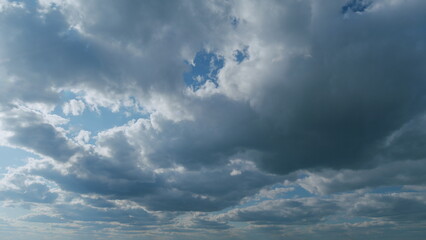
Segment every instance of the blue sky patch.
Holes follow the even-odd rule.
[[[0,157],[1,155],[0,164],[0,174],[2,174],[6,172],[6,168],[9,167],[16,167],[24,165],[26,163],[26,159],[31,158],[37,158],[37,156],[36,155],[21,149],[8,147],[4,146],[0,146]]]
[[[341,10],[343,14],[344,14],[350,11],[355,12],[364,12],[372,3],[371,1],[361,0],[350,0],[343,6]]]
[[[235,28],[237,27],[240,21],[239,18],[238,18],[234,16],[232,16],[231,18],[230,16],[230,21],[232,26]]]
[[[248,52],[248,47],[246,47],[241,50],[235,50],[234,53],[234,60],[239,63],[243,62],[243,61],[249,57]]]
[[[62,108],[63,104],[73,99],[81,99],[82,94],[69,91],[61,91],[61,99],[62,103],[57,106],[53,112],[55,114],[63,117],[70,120],[67,124],[63,125],[76,134],[81,130],[85,130],[91,132],[93,136],[102,131],[115,127],[123,125],[127,123],[133,119],[144,118],[148,118],[147,114],[140,113],[135,111],[131,107],[125,108],[121,107],[118,112],[112,112],[111,109],[104,107],[97,106],[98,111],[94,111],[87,107],[85,109],[80,115],[69,115],[67,116],[63,113]]]
[[[213,82],[218,87],[217,79],[217,75],[224,65],[224,58],[214,53],[208,52],[204,50],[197,53],[194,59],[193,64],[190,64],[190,71],[184,73],[184,81],[186,85],[190,87],[194,90],[197,90],[208,81]]]

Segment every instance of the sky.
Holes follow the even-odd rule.
[[[0,240],[138,239],[169,240],[207,239],[324,240],[358,239],[421,240],[426,233],[426,0],[234,0],[181,0],[177,1],[161,0],[0,0]]]

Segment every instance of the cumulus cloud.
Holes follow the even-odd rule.
[[[80,130],[78,134],[75,138],[76,142],[80,144],[81,145],[83,145],[89,142],[91,133],[89,131],[81,130]]]
[[[28,176],[26,167],[22,167],[17,169],[10,169],[3,177],[0,182],[0,197],[3,201],[12,200],[12,201],[24,204],[29,202],[30,203],[51,203],[55,201],[58,197],[58,193],[51,189],[48,182],[45,179],[33,176]]]
[[[195,229],[231,230],[234,222],[248,223],[259,231],[282,226],[318,226],[345,209],[354,216],[399,221],[419,219],[424,215],[410,215],[405,203],[423,209],[425,157],[424,143],[425,107],[425,1],[343,0],[321,2],[310,0],[273,2],[247,1],[178,1],[162,2],[54,0],[0,1],[0,58],[0,144],[37,154],[40,159],[31,159],[23,166],[8,170],[1,179],[0,198],[7,201],[26,202],[39,207],[46,203],[53,204],[49,210],[36,212],[19,219],[30,222],[64,223],[68,221],[115,222],[144,226],[167,223],[173,229],[170,219],[196,211],[191,226]],[[98,133],[84,127],[87,112],[96,112],[103,121],[113,121],[111,116],[127,116],[126,120]],[[397,193],[387,196],[363,194],[376,188],[391,186],[414,189],[416,193]],[[270,186],[284,182],[307,189],[313,197],[292,199],[285,194],[298,188]],[[335,193],[362,192],[346,207]],[[120,201],[138,206],[132,209],[117,205]],[[206,212],[225,210],[216,218]],[[159,220],[161,214],[171,214],[167,221]],[[251,206],[243,206],[248,201],[260,201]]]
[[[52,61],[62,51],[75,53],[61,55],[65,63],[41,67],[39,71],[53,80],[40,82],[42,91],[50,91],[51,101],[58,97],[58,89],[70,87],[91,90],[118,100],[132,95],[147,109],[174,121],[193,120],[181,123],[195,129],[203,123],[222,124],[205,126],[219,133],[227,134],[232,126],[232,136],[223,137],[236,140],[223,144],[224,158],[236,153],[234,149],[256,152],[252,157],[263,169],[279,173],[286,173],[302,168],[322,167],[348,168],[369,166],[380,141],[424,110],[422,102],[422,50],[417,39],[410,32],[419,32],[422,15],[417,5],[396,3],[392,5],[379,1],[363,10],[363,14],[343,18],[339,1],[319,5],[309,1],[285,2],[275,7],[277,19],[271,18],[267,11],[257,11],[268,6],[253,2],[244,4],[237,2],[229,6],[221,2],[203,3],[186,2],[160,6],[156,3],[133,4],[129,2],[104,4],[104,10],[92,15],[91,9],[99,5],[94,2],[88,2],[83,10],[77,2],[68,2],[52,7],[45,5],[44,20],[38,19],[35,11],[16,10],[7,16],[23,15],[26,22],[12,29],[22,29],[33,18],[34,34],[45,31],[53,35],[40,37],[40,46],[50,45],[49,41],[55,41],[60,51],[52,51]],[[190,61],[202,48],[210,48],[225,58],[226,63],[218,73],[216,97],[198,99],[185,95],[182,74],[188,69],[183,60]],[[84,110],[81,101],[72,100],[64,105],[64,113],[76,115]],[[10,84],[30,78],[34,71],[26,73],[8,64],[8,72],[16,78]],[[235,49],[246,46],[250,58],[240,63],[233,61]],[[25,56],[27,69],[35,68],[32,64],[46,63],[49,59],[33,60]],[[397,25],[388,24],[387,18],[390,13],[396,18],[405,19]],[[240,19],[235,27],[229,19],[235,15]],[[155,24],[147,24],[145,18],[159,19]],[[185,32],[189,29],[194,37],[188,42]],[[60,71],[63,65],[72,66],[73,71]],[[380,31],[364,26],[364,21],[376,26]],[[56,72],[61,72],[63,80],[54,81]],[[404,18],[409,10],[412,16],[419,14],[419,18]],[[210,133],[201,131],[196,136],[209,137]],[[178,137],[192,134],[187,128]],[[25,38],[19,34],[20,44],[25,45]],[[279,29],[282,31],[266,30],[263,25],[268,25],[270,29]],[[31,10],[38,7],[34,4],[26,7]],[[333,33],[323,26],[333,26]],[[12,46],[7,54],[15,54]],[[361,25],[365,34],[358,34]],[[88,64],[81,65],[82,56]],[[244,125],[238,123],[248,119],[248,123]],[[212,46],[203,46],[207,40]],[[353,3],[347,6],[356,6],[361,3]],[[141,21],[130,21],[133,17]],[[38,101],[44,101],[45,94]]]
[[[53,158],[55,160],[64,162],[69,160],[78,150],[76,146],[66,138],[64,131],[51,123],[44,116],[37,112],[26,109],[19,106],[14,106],[1,113],[2,117],[0,121],[0,125],[5,133],[4,137],[6,142],[11,145],[25,149],[29,151]]]
[[[131,199],[152,210],[171,211],[210,211],[219,210],[236,204],[245,196],[253,194],[264,186],[274,183],[282,177],[262,172],[250,161],[238,159],[229,161],[225,166],[213,166],[206,168],[197,165],[196,169],[186,168],[181,165],[170,165],[169,159],[160,159],[166,162],[157,162],[150,158],[150,146],[140,142],[143,135],[157,132],[147,120],[140,120],[118,128],[102,132],[97,137],[97,145],[86,148],[76,147],[76,152],[71,159],[64,161],[55,161],[57,158],[32,161],[24,167],[10,174],[16,176],[28,174],[42,177],[56,183],[64,190],[82,194],[99,194],[111,199]],[[237,175],[230,175],[231,171],[238,169],[241,173]],[[70,145],[72,140],[66,139]],[[159,146],[164,146],[167,142]]]
[[[73,99],[68,102],[64,104],[63,109],[64,114],[67,115],[79,115],[84,111],[85,107],[84,101],[78,100]]]

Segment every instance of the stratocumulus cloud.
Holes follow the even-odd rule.
[[[39,239],[46,237],[61,239],[137,239],[141,238],[156,239],[359,239],[383,237],[390,239],[423,239],[426,220],[426,150],[426,101],[426,30],[426,2],[418,0],[255,1],[200,1],[0,0],[0,201],[0,232],[7,239]]]

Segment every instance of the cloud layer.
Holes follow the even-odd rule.
[[[8,228],[38,234],[46,230],[39,223],[47,223],[55,229],[54,234],[73,236],[80,230],[81,238],[93,239],[111,236],[128,239],[143,235],[160,239],[218,239],[257,239],[265,236],[269,239],[337,239],[348,238],[348,228],[353,230],[352,239],[364,239],[366,231],[371,231],[373,238],[380,233],[405,233],[413,239],[419,239],[425,223],[425,123],[426,32],[424,28],[426,3],[420,0],[406,1],[399,0],[271,1],[99,1],[62,0],[16,1],[0,0],[0,58],[0,145],[34,154],[21,166],[5,168],[0,181],[0,199],[5,203],[0,207],[26,209],[24,214],[5,217],[5,225],[0,220],[0,229]],[[398,234],[389,234],[389,239],[398,239]],[[105,234],[96,235],[101,228]]]

